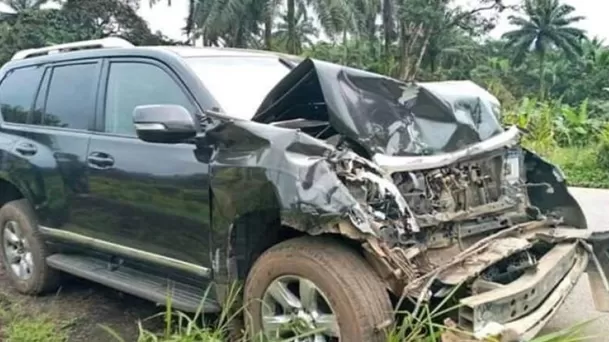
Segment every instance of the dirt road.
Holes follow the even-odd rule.
[[[151,316],[163,310],[150,303],[128,295],[124,295],[117,292],[89,282],[75,279],[68,281],[56,295],[34,298],[25,297],[17,294],[8,286],[5,275],[0,268],[0,309],[9,307],[24,310],[34,315],[45,313],[59,317],[63,325],[72,330],[70,341],[107,342],[113,340],[98,324],[104,324],[117,332],[129,342],[137,337],[137,321]],[[608,342],[607,327],[609,327],[609,314],[602,314],[595,311],[591,300],[587,277],[583,276],[562,308],[543,332],[556,331],[573,325],[584,320],[598,318],[595,322],[586,327],[585,331],[588,336],[598,336],[589,341]],[[598,230],[609,229],[609,190],[580,189],[576,187],[573,192],[584,208],[590,226]],[[161,323],[153,320],[148,324],[153,326]]]

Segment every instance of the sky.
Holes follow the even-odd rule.
[[[181,40],[185,38],[182,33],[188,10],[188,0],[172,0],[172,6],[167,6],[167,0],[159,0],[157,4],[151,8],[149,5],[149,0],[141,0],[142,2],[138,13],[147,21],[153,31],[161,31],[164,35],[177,40]],[[603,0],[561,0],[564,2],[576,8],[576,14],[586,17],[584,20],[577,24],[578,27],[587,31],[589,37],[598,37],[603,39],[609,44],[609,19],[606,14],[609,13],[609,1]],[[511,13],[503,13],[496,29],[490,33],[494,37],[499,37],[510,28],[507,18]],[[476,3],[476,0],[456,0],[456,3],[464,5]],[[522,0],[502,0],[506,5],[518,4]],[[0,12],[7,6],[0,2]]]
[[[151,8],[148,5],[148,0],[142,0],[142,4],[139,11],[141,16],[147,20],[150,26],[153,31],[160,30],[167,36],[174,39],[183,39],[181,29],[184,25],[188,10],[188,0],[172,0],[172,6],[168,7],[165,0],[160,0],[158,4]],[[587,17],[576,26],[587,31],[590,38],[597,36],[605,40],[609,44],[609,19],[606,14],[609,13],[609,1],[603,0],[561,0],[564,2],[576,8],[576,14]],[[503,13],[496,29],[490,34],[494,37],[499,37],[510,28],[507,17],[510,13]],[[520,0],[503,0],[505,4],[511,5],[520,3]],[[475,0],[457,0],[457,2],[465,5],[469,3],[475,3]]]

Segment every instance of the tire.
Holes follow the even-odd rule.
[[[5,270],[12,284],[17,291],[23,294],[36,295],[57,289],[59,282],[59,272],[47,266],[46,258],[49,254],[43,239],[40,235],[37,228],[38,227],[35,215],[27,200],[22,199],[6,203],[0,210],[0,253]],[[18,228],[20,241],[24,241],[23,256],[29,251],[30,254],[28,262],[33,266],[27,277],[20,277],[13,268],[8,256],[13,249],[13,245],[7,245],[5,238],[9,230],[13,231]],[[12,229],[7,230],[7,224],[12,226]],[[16,259],[13,257],[13,265]],[[17,228],[14,227],[16,222]]]
[[[378,328],[394,321],[392,305],[384,284],[363,258],[354,251],[337,241],[316,237],[302,237],[285,241],[267,250],[254,264],[247,278],[244,295],[247,308],[246,319],[248,330],[257,335],[262,331],[262,300],[268,288],[274,281],[292,276],[301,277],[310,281],[323,293],[336,319],[340,333],[340,341],[359,342],[378,342],[386,340],[386,332]]]

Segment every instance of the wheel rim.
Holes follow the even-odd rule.
[[[33,258],[29,244],[22,231],[17,221],[9,221],[4,225],[3,232],[3,242],[4,256],[8,267],[15,276],[21,280],[26,280],[30,278],[34,269]]]
[[[330,342],[339,341],[340,334],[338,322],[326,296],[313,282],[305,278],[297,276],[283,276],[274,280],[267,288],[262,298],[261,318],[262,328],[266,336],[270,338],[281,338],[298,337],[293,341],[306,342]]]

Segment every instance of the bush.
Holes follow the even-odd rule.
[[[571,186],[602,188],[609,188],[609,167],[601,166],[599,160],[603,154],[607,158],[605,161],[609,160],[609,151],[606,145],[600,145],[604,147],[570,148],[557,148],[550,152],[546,157],[559,166],[563,171],[567,178],[567,183]]]
[[[597,161],[599,168],[606,170],[609,170],[609,142],[605,142],[600,145],[600,146],[598,150]]]

